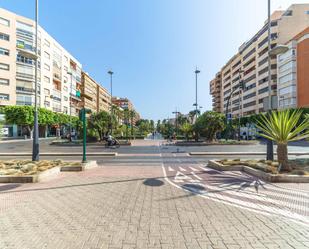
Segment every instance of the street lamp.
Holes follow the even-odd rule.
[[[178,115],[181,113],[177,111],[177,108],[176,111],[175,111],[171,113],[175,114],[175,126],[176,134],[176,138],[177,140],[178,130],[178,122],[177,118],[178,120]]]
[[[270,54],[271,48],[271,0],[268,0],[268,111],[270,114],[272,107],[272,97],[271,90],[272,92],[271,85],[271,52]],[[267,139],[267,155],[266,159],[269,160],[273,160],[274,158],[273,145],[273,141],[269,139]]]
[[[39,161],[39,141],[38,134],[39,136],[38,117],[38,107],[37,102],[38,98],[38,94],[37,90],[38,86],[38,82],[37,78],[38,74],[38,0],[35,0],[35,100],[34,121],[33,140],[33,141],[32,161]]]
[[[201,71],[196,68],[195,73],[196,88],[195,97],[195,101],[194,105],[195,107],[195,114],[196,118],[195,121],[196,122],[198,114],[198,99],[197,101],[198,95],[198,82],[197,84],[198,75],[200,72]],[[198,141],[199,136],[197,132],[197,130],[195,136],[195,141]]]
[[[114,72],[110,70],[109,69],[108,74],[110,74],[110,82],[111,96],[111,100],[110,98],[111,105],[110,109],[111,113],[110,124],[110,130],[112,136],[113,130],[113,123],[112,125],[113,119],[113,105],[112,101],[113,95],[113,74]]]
[[[72,112],[71,107],[72,109],[71,104],[71,98],[73,83],[73,73],[71,72],[67,72],[67,74],[71,76],[70,88],[70,92],[69,105],[69,113],[70,117],[69,128],[69,136],[70,134],[69,138],[71,142],[72,141],[71,134],[72,134],[71,131],[72,127],[71,129],[71,118]]]

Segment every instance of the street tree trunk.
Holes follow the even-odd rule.
[[[281,171],[287,172],[291,171],[291,168],[288,163],[288,153],[287,144],[282,143],[278,143],[277,148],[277,154],[279,165],[281,165]]]

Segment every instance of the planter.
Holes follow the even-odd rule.
[[[279,183],[277,182],[288,183],[309,183],[309,176],[307,175],[301,176],[297,175],[277,174],[273,174],[264,172],[260,170],[255,169],[248,166],[238,165],[227,166],[222,164],[218,161],[210,160],[207,166],[210,168],[220,171],[242,171],[259,178],[269,182],[274,182]]]
[[[79,166],[78,165],[70,166],[57,166],[46,170],[34,175],[23,175],[19,176],[13,175],[0,175],[0,183],[33,183],[47,181],[53,179],[58,176],[59,173],[62,172],[68,171],[73,172],[87,170],[92,168],[97,167],[97,165],[96,161],[90,161],[88,162]]]

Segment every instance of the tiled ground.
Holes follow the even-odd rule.
[[[309,248],[309,227],[295,223],[280,217],[259,214],[208,199],[201,198],[170,185],[164,180],[161,165],[150,167],[141,167],[106,166],[80,173],[73,173],[63,174],[55,180],[44,183],[24,185],[0,185],[0,248],[19,248],[23,249],[50,248],[90,248],[139,248],[143,249],[152,248],[219,248]],[[156,178],[151,180],[145,182],[145,178]]]

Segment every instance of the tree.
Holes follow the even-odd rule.
[[[304,139],[309,137],[309,125],[306,119],[301,121],[302,115],[302,110],[284,110],[276,112],[274,111],[269,114],[264,114],[260,116],[260,120],[256,121],[257,128],[261,130],[260,135],[277,143],[277,155],[279,164],[281,164],[281,171],[290,171],[291,169],[288,163],[288,150],[287,148],[288,142]]]
[[[14,124],[18,125],[25,126],[27,130],[30,135],[30,137],[32,137],[32,133],[34,121],[34,108],[31,106],[5,106],[4,111],[6,123],[10,124]]]
[[[110,117],[109,113],[108,113],[104,111],[100,111],[100,112],[92,114],[89,120],[89,129],[92,129],[96,131],[99,137],[100,141],[102,141],[104,137],[104,134],[108,132],[109,127]]]
[[[194,130],[199,133],[206,138],[207,141],[212,142],[215,138],[216,140],[216,134],[221,131],[224,130],[225,126],[225,119],[224,114],[211,111],[208,111],[204,113],[196,120],[196,122],[194,126]]]
[[[192,132],[193,131],[192,126],[189,122],[185,122],[187,123],[182,124],[181,128],[180,128],[183,133],[185,136],[187,141],[189,140],[189,136]]]

